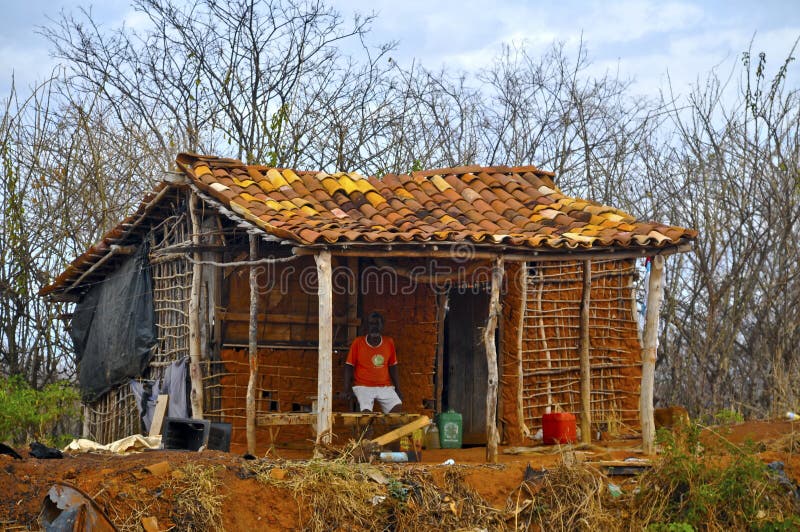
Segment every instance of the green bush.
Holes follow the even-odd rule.
[[[643,508],[658,509],[653,514],[660,523],[651,523],[649,530],[699,530],[779,530],[790,529],[797,524],[797,502],[791,488],[781,483],[776,476],[759,458],[752,444],[737,446],[721,438],[713,455],[706,453],[699,441],[700,429],[695,425],[682,433],[674,434],[664,431],[658,433],[659,442],[662,446],[662,457],[653,469],[641,477],[639,501]]]
[[[722,409],[714,415],[714,421],[719,425],[726,425],[742,423],[744,422],[744,417],[741,413],[736,411],[732,409]]]
[[[69,418],[76,418],[79,412],[79,393],[74,387],[64,382],[49,384],[41,390],[32,389],[19,375],[0,381],[0,441],[8,442],[13,445],[21,445],[36,440],[52,445],[60,446],[72,437],[67,435],[54,435],[57,424]]]

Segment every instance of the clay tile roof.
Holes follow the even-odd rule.
[[[581,248],[585,250],[677,247],[692,241],[698,236],[695,230],[638,220],[623,211],[591,201],[565,196],[552,181],[553,174],[532,166],[488,167],[471,166],[413,172],[409,175],[386,175],[381,178],[362,176],[356,173],[302,171],[247,165],[237,160],[183,153],[177,157],[178,167],[194,186],[243,218],[266,232],[301,245],[354,244],[361,242],[386,242],[419,243],[434,241],[462,241],[543,251]],[[125,227],[124,223],[106,235],[102,241],[73,262],[43,293],[65,289],[102,256],[110,245],[116,243]],[[139,211],[153,199],[152,195],[146,198]],[[163,183],[158,190],[170,185]]]
[[[381,179],[350,173],[300,172],[289,170],[255,168],[229,159],[183,154],[178,159],[179,166],[194,183],[208,185],[208,193],[223,204],[235,203],[264,222],[264,227],[279,226],[298,211],[296,199],[306,197],[309,207],[303,214],[321,221],[337,222],[320,231],[302,219],[295,223],[289,236],[300,244],[395,241],[421,242],[458,236],[477,242],[507,243],[538,248],[673,246],[693,240],[697,236],[694,230],[637,221],[627,213],[586,200],[567,197],[553,184],[553,174],[531,166],[462,167],[414,172],[410,175],[388,174]],[[271,200],[264,201],[251,192],[254,186],[264,189]],[[235,178],[243,174],[251,183]]]

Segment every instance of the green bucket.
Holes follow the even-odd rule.
[[[438,425],[440,444],[441,448],[446,449],[457,449],[462,447],[462,415],[450,409],[446,412],[443,412],[438,415]]]

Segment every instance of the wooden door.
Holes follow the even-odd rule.
[[[449,309],[446,321],[445,365],[446,369],[444,383],[445,409],[452,409],[462,414],[463,424],[463,442],[467,444],[486,444],[486,399],[488,374],[483,332],[488,318],[489,294],[487,289],[468,288],[462,290],[452,289],[449,296]]]

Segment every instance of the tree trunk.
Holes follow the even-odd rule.
[[[332,284],[331,255],[329,251],[323,251],[315,256],[318,276],[319,314],[318,367],[317,408],[317,428],[316,443],[328,443],[330,439],[332,404],[332,347],[333,343],[332,316]]]
[[[583,282],[580,312],[580,371],[581,393],[581,442],[587,444],[591,442],[591,376],[590,353],[590,333],[589,314],[591,283],[591,259],[586,259],[583,264]]]
[[[497,463],[497,450],[499,439],[496,419],[497,415],[498,369],[495,336],[499,316],[501,311],[499,297],[504,271],[503,257],[498,257],[492,271],[492,276],[490,302],[487,323],[484,333],[484,340],[486,351],[488,375],[486,407],[486,425],[487,445],[486,456],[487,462]]]
[[[258,375],[257,335],[258,313],[257,267],[251,264],[249,268],[250,307],[249,324],[249,376],[246,401],[246,433],[248,453],[255,456],[256,450],[256,386]],[[249,238],[250,248],[250,262],[257,260],[258,252],[258,239],[256,235],[250,234]]]
[[[193,267],[189,306],[189,342],[191,390],[190,399],[192,410],[192,418],[197,419],[203,419],[203,389],[201,364],[200,321],[199,303],[202,269],[200,253],[196,251],[193,255]],[[196,209],[196,197],[190,191],[188,200],[191,222],[191,235],[192,243],[195,249],[199,249],[200,239],[200,226]]]
[[[655,366],[657,355],[659,320],[660,310],[663,298],[663,278],[664,260],[662,256],[657,255],[652,259],[647,298],[647,305],[645,317],[644,340],[642,354],[642,378],[640,400],[640,419],[642,427],[643,450],[644,454],[653,454],[655,450],[654,442],[655,436],[655,430],[653,412],[653,391]]]

